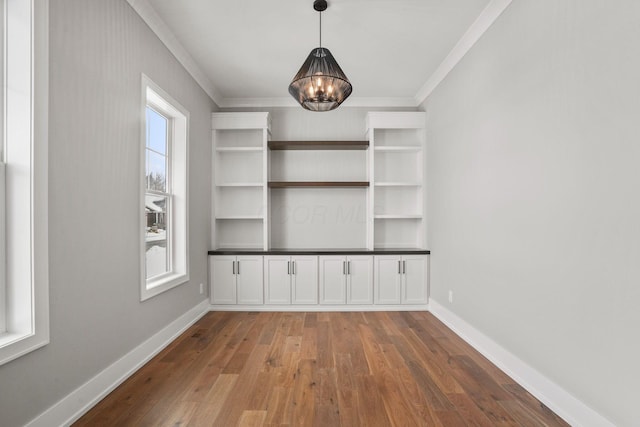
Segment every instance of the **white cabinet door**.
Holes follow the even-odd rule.
[[[375,304],[401,304],[401,299],[402,278],[401,271],[401,256],[375,256]]]
[[[292,258],[292,273],[291,277],[292,291],[292,304],[318,304],[318,258],[315,256],[297,256]]]
[[[424,255],[416,255],[412,256],[403,256],[403,287],[402,304],[426,304],[428,295],[427,288],[427,257]]]
[[[346,300],[346,258],[343,256],[319,256],[320,304],[345,304]]]
[[[263,256],[238,256],[236,266],[237,304],[263,304]]]
[[[348,266],[347,271],[348,275],[347,296],[347,304],[373,304],[373,256],[364,256],[351,256],[347,258]]]
[[[210,299],[212,304],[236,304],[236,287],[235,264],[236,256],[213,256],[209,258],[210,262]]]
[[[291,292],[290,257],[286,256],[264,256],[265,299],[265,304],[291,304]]]

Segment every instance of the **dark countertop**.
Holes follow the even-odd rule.
[[[326,249],[320,248],[281,249],[277,248],[266,250],[259,249],[224,248],[213,250],[209,250],[207,255],[390,255],[413,254],[430,254],[430,250],[410,248],[382,248],[371,250],[360,248],[330,248]]]

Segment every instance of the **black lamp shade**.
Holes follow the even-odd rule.
[[[328,49],[321,47],[313,49],[294,78],[289,87],[289,92],[303,108],[313,111],[329,111],[338,107],[352,92],[352,85]]]

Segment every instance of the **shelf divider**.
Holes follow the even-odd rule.
[[[238,146],[228,147],[222,146],[224,147],[216,147],[215,150],[217,152],[261,152],[263,149],[263,147],[245,146]]]
[[[317,187],[315,188],[326,187],[369,187],[369,181],[343,181],[339,182],[333,181],[268,181],[268,188],[290,188],[297,187],[301,188],[303,187],[310,188]]]
[[[274,150],[366,150],[369,146],[369,141],[269,141],[268,144],[269,149]]]

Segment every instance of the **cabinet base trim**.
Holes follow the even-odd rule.
[[[267,305],[263,306],[249,305],[210,305],[210,311],[241,311],[264,312],[351,312],[374,311],[429,311],[429,304],[420,304],[418,305]]]

